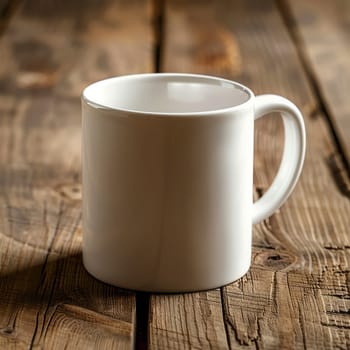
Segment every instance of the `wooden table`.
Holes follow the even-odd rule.
[[[209,349],[350,349],[350,63],[350,2],[346,0],[213,1],[161,0],[105,0],[35,1],[1,0],[0,5],[1,20],[0,57],[0,349]],[[220,289],[197,293],[170,295],[136,293],[118,289],[95,280],[83,268],[81,258],[80,92],[88,83],[108,76],[151,71],[195,72],[211,74],[237,80],[248,85],[257,93],[277,93],[285,96],[299,105],[305,117],[308,139],[307,159],[299,184],[287,203],[274,215],[254,228],[252,267],[247,275],[238,281]],[[281,122],[273,115],[256,124],[255,197],[260,196],[268,187],[278,168],[283,140]]]

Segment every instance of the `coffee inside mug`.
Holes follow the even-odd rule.
[[[89,103],[104,108],[146,113],[173,114],[208,112],[236,107],[248,101],[252,95],[251,91],[245,87],[237,83],[222,79],[211,77],[192,75],[181,75],[173,74],[161,75],[148,74],[141,76],[128,76],[118,77],[97,82],[86,88],[83,94],[83,98]]]

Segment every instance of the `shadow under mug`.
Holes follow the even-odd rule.
[[[255,97],[250,89],[236,82],[210,76],[166,73],[162,74],[144,74],[116,77],[97,82],[87,87],[82,94],[83,164],[83,261],[87,271],[100,280],[120,287],[142,291],[171,292],[206,290],[227,284],[243,276],[249,270],[251,259],[252,225],[268,217],[283,204],[295,186],[303,165],[306,144],[303,118],[297,107],[287,99],[276,95],[263,95]],[[270,112],[280,112],[283,118],[285,135],[284,150],[280,168],[270,188],[260,199],[252,203],[254,120]]]

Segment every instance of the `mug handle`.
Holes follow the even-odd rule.
[[[260,95],[255,98],[255,120],[271,112],[280,112],[282,116],[284,128],[284,149],[281,163],[277,174],[270,187],[264,195],[253,204],[253,216],[252,220],[255,225],[271,215],[284,203],[291,193],[295,186],[301,172],[305,156],[306,144],[305,128],[302,115],[298,108],[290,101],[278,95]]]

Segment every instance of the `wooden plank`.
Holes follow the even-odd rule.
[[[225,325],[223,321],[220,290],[214,290],[205,292],[167,295],[151,295],[150,308],[149,344],[151,349],[225,349],[227,345],[225,330]]]
[[[350,2],[346,0],[324,1],[326,0],[316,0],[306,1],[299,0],[295,1],[287,1],[288,6],[283,7],[285,14],[291,21],[295,22],[295,27],[292,27],[297,39],[301,43],[300,47],[304,56],[305,56],[307,68],[310,72],[320,92],[322,99],[331,118],[339,140],[348,162],[350,165],[350,107],[348,101],[348,92],[350,85],[350,70],[349,66],[350,58],[350,35],[349,31],[350,11]]]
[[[167,296],[152,296],[150,302],[150,344],[152,349],[185,349],[202,347],[259,349],[339,348],[344,349],[350,347],[349,322],[347,315],[349,311],[350,216],[350,203],[348,194],[344,189],[344,178],[340,175],[345,172],[324,116],[318,109],[318,102],[313,94],[297,53],[274,1],[259,2],[246,0],[213,2],[206,0],[191,2],[183,0],[167,1],[162,63],[164,71],[187,71],[214,74],[237,80],[249,86],[257,93],[275,93],[283,95],[296,103],[301,109],[305,117],[308,137],[308,150],[303,174],[295,191],[288,201],[277,213],[254,228],[252,267],[244,278],[222,289],[222,299],[218,291],[191,294],[185,304],[182,295]],[[277,169],[283,144],[281,123],[272,116],[258,121],[256,127],[255,186],[260,193],[266,190]],[[205,298],[205,308],[197,300]],[[225,328],[228,343],[222,333]],[[223,307],[217,306],[220,299]]]
[[[91,349],[128,349],[133,347],[135,322],[135,295],[104,284],[94,279],[84,270],[81,260],[81,198],[80,177],[80,91],[90,82],[107,76],[152,70],[152,32],[149,9],[149,2],[140,0],[130,1],[54,1],[27,1],[11,22],[0,44],[1,61],[0,70],[0,348]]]

